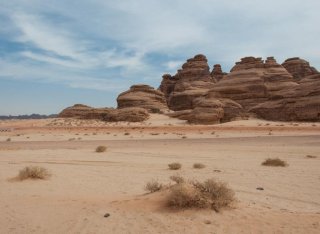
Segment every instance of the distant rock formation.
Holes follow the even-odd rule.
[[[109,122],[127,121],[128,122],[140,122],[145,120],[149,118],[149,114],[148,111],[142,108],[135,107],[118,109],[110,108],[95,108],[88,106],[80,104],[75,105],[67,108],[62,111],[58,116],[58,118],[68,118],[91,119],[97,119]]]
[[[219,64],[215,64],[211,73],[208,65],[207,58],[200,54],[187,60],[174,76],[167,74],[163,75],[158,91],[147,85],[134,85],[127,91],[120,94],[117,100],[119,109],[107,108],[94,108],[80,104],[67,108],[60,113],[58,117],[73,117],[89,119],[101,119],[107,121],[142,121],[148,118],[149,113],[173,111],[167,115],[185,120],[193,124],[214,124],[252,116],[270,120],[283,121],[320,121],[320,73],[305,60],[298,58],[287,59],[281,66],[273,57],[268,57],[265,61],[261,58],[249,57],[243,58],[231,69],[230,73],[224,73]]]
[[[313,75],[319,74],[319,73],[315,68],[310,66],[309,62],[308,62],[305,60],[301,59],[298,57],[293,57],[295,58],[290,58],[286,60],[285,61],[282,65],[294,78],[294,79],[299,80],[303,78],[308,76]]]
[[[217,82],[221,80],[223,77],[224,76],[228,74],[223,72],[220,64],[215,64],[211,73],[211,75]]]
[[[265,63],[261,58],[245,57],[232,68],[230,73],[217,83],[208,93],[208,98],[225,98],[230,99],[240,104],[244,109],[248,110],[254,106],[269,99],[280,98],[283,92],[290,88],[299,85],[294,82],[292,76],[287,71],[287,70],[277,63],[273,57],[268,57]]]
[[[180,110],[193,109],[193,100],[206,94],[207,91],[214,86],[215,79],[211,77],[209,67],[207,62],[207,58],[203,55],[199,54],[192,58],[187,60],[187,62],[183,64],[182,69],[178,70],[176,75],[172,76],[168,75],[163,76],[162,82],[160,86],[160,90],[164,93],[167,98],[167,102],[170,109],[175,111]]]
[[[68,107],[63,110],[58,114],[58,118],[82,118],[88,113],[94,109],[94,108],[91,107],[86,105],[80,104],[75,104],[74,106]]]
[[[202,88],[203,94],[195,98],[192,98],[191,105],[182,111],[178,111],[169,115],[183,119],[188,120],[189,123],[204,124],[209,124],[229,121],[234,119],[243,118],[253,115],[266,119],[272,120],[293,121],[320,121],[320,76],[316,69],[310,67],[309,63],[303,60],[297,59],[286,60],[286,67],[290,63],[295,64],[296,68],[286,68],[276,62],[273,57],[268,57],[264,62],[261,58],[249,57],[245,57],[232,68],[230,73],[222,76],[220,80],[217,75],[215,79],[219,81],[210,86],[210,89]],[[220,66],[216,65],[211,74],[221,74]],[[295,74],[299,74],[299,80],[293,77]],[[170,109],[177,110],[177,108],[173,108],[169,105]]]
[[[164,95],[161,91],[157,90],[156,90],[150,86],[146,85],[133,85],[129,90],[120,94],[117,99],[118,107],[119,109],[129,107],[140,107],[145,109],[152,113],[156,113],[163,112],[168,110],[166,99]]]

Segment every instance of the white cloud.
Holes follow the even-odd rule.
[[[208,57],[210,65],[221,62],[226,70],[242,57],[251,55],[264,57],[274,55],[281,63],[286,57],[301,56],[308,60],[316,67],[320,68],[320,59],[316,51],[320,34],[320,29],[316,24],[320,19],[318,12],[320,1],[316,0],[305,1],[297,0],[271,0],[267,3],[253,0],[244,0],[240,3],[233,1],[204,0],[194,1],[179,0],[173,1],[139,0],[117,1],[93,0],[89,2],[78,0],[76,8],[73,1],[10,0],[0,4],[0,13],[12,20],[10,27],[0,22],[0,28],[6,28],[6,32],[10,29],[9,41],[17,40],[27,47],[15,53],[5,61],[14,64],[23,62],[23,66],[28,61],[40,62],[50,68],[48,75],[43,74],[43,79],[55,79],[59,81],[60,70],[66,69],[68,75],[75,77],[74,88],[80,70],[84,72],[81,76],[86,76],[86,71],[91,72],[90,78],[104,85],[98,77],[105,75],[111,81],[132,82],[149,81],[162,78],[159,74],[167,72],[163,68],[173,73],[187,59],[199,53],[204,53]],[[99,87],[92,85],[87,83],[87,87]],[[80,86],[82,81],[78,79]]]

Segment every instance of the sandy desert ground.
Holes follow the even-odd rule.
[[[320,123],[286,123],[257,120],[237,121],[219,125],[203,126],[190,126],[181,121],[154,114],[151,119],[143,123],[104,123],[98,121],[63,119],[0,121],[0,233],[320,233]],[[233,207],[217,213],[212,210],[202,210],[194,209],[177,211],[165,208],[162,193],[147,194],[143,186],[153,178],[163,183],[170,183],[169,177],[178,173],[188,179],[204,180],[212,177],[227,182],[235,192],[237,200]],[[30,165],[44,166],[53,175],[47,180],[13,181],[19,170]],[[282,168],[260,166],[261,162],[270,157],[278,157],[286,161],[290,166]],[[181,170],[177,171],[168,170],[167,163],[179,162],[183,165]],[[192,168],[193,163],[205,163],[206,168],[199,170]],[[95,148],[100,145],[107,146],[107,152],[96,153]],[[103,216],[107,213],[111,214],[107,219]],[[308,159],[307,155],[318,156]],[[264,187],[262,191],[255,188]]]

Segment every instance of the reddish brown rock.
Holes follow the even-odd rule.
[[[123,108],[132,107],[138,107],[143,108],[153,113],[157,113],[165,111],[169,110],[168,109],[166,101],[164,94],[160,91],[155,89],[150,86],[146,85],[133,85],[129,90],[120,94],[117,99],[119,109]]]
[[[62,111],[58,116],[60,118],[68,118],[91,119],[97,119],[109,122],[127,121],[130,122],[140,122],[145,120],[149,118],[149,114],[148,111],[142,108],[125,108],[121,109],[107,108],[94,108],[80,104],[75,105],[67,108]]]
[[[223,72],[220,64],[215,64],[211,73],[211,75],[217,82],[221,80],[225,75],[226,75],[228,74]]]
[[[73,106],[69,107],[65,109],[61,112],[58,114],[58,118],[81,118],[86,115],[86,114],[94,109],[94,108],[91,107],[86,105],[80,104],[76,104]]]
[[[310,66],[309,62],[308,62],[305,60],[301,59],[298,57],[293,57],[295,58],[290,58],[286,60],[285,61],[282,65],[294,78],[294,79],[299,80],[308,76],[313,75],[319,74],[319,73],[315,68]]]
[[[280,65],[275,61],[273,57],[270,57],[264,62],[261,58],[245,57],[232,68],[230,73],[213,87],[208,93],[208,98],[225,98],[230,99],[240,104],[243,108],[247,110],[258,104],[266,101],[269,99],[281,98],[284,92],[292,87],[297,86],[297,83],[293,81],[292,76]]]
[[[178,110],[185,110],[193,108],[192,104],[193,100],[199,97],[204,96],[209,89],[213,87],[215,80],[211,77],[209,68],[206,57],[203,55],[196,55],[194,58],[188,59],[186,63],[183,64],[182,69],[178,70],[177,74],[173,77],[165,76],[162,85],[161,90],[164,90],[167,96],[167,101],[170,109],[177,111]],[[169,86],[168,80],[172,81]]]
[[[160,85],[159,89],[165,96],[166,100],[168,100],[170,95],[174,90],[174,88],[178,79],[174,76],[171,76],[170,74],[164,74],[162,77],[162,81]]]

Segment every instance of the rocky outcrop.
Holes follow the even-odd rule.
[[[66,108],[58,114],[58,118],[83,118],[86,114],[94,109],[94,108],[91,107],[86,105],[80,104],[74,104],[76,105]]]
[[[137,107],[129,107],[127,108],[117,109],[113,109],[113,111],[102,118],[102,120],[109,122],[116,122],[120,121],[131,122],[141,122],[147,120],[149,117],[150,116],[148,111],[146,109]]]
[[[290,58],[286,60],[285,61],[282,65],[294,78],[294,79],[299,80],[311,75],[315,75],[320,73],[315,69],[316,68],[310,66],[309,62],[308,62],[305,60],[301,59],[298,57],[293,57],[295,58]]]
[[[146,85],[133,85],[129,90],[120,94],[117,99],[118,107],[119,109],[123,108],[132,107],[138,107],[143,108],[147,110],[152,113],[157,113],[161,112],[166,111],[168,110],[167,103],[164,95],[161,91],[157,90],[156,90],[150,86]]]
[[[223,77],[224,76],[228,74],[223,72],[220,64],[215,64],[211,73],[211,75],[218,83]]]
[[[210,124],[228,121],[239,118],[245,118],[253,114],[261,118],[272,120],[295,121],[320,121],[320,73],[315,73],[316,69],[311,69],[308,63],[305,68],[309,67],[309,72],[299,73],[303,78],[296,80],[282,65],[278,64],[273,57],[268,57],[264,62],[261,58],[245,57],[232,68],[230,73],[226,75],[218,82],[213,85],[210,90],[203,89],[203,94],[195,98],[190,95],[189,97],[192,101],[191,110],[177,113],[176,116],[191,123],[202,124]],[[215,70],[220,72],[218,65]]]
[[[159,87],[159,89],[165,96],[166,100],[168,100],[171,94],[174,90],[175,85],[178,80],[179,79],[174,76],[169,75],[171,74],[164,74],[162,77],[162,81]]]
[[[282,94],[282,98],[274,100],[272,99],[251,108],[250,112],[256,113],[259,117],[270,120],[291,121],[320,121],[320,75],[311,75],[304,78],[299,81],[299,84],[292,88],[287,90]]]
[[[91,119],[97,119],[109,122],[127,121],[128,122],[140,122],[145,120],[149,118],[149,114],[148,111],[142,108],[124,108],[120,109],[108,108],[95,108],[88,106],[80,104],[75,105],[67,108],[62,111],[58,116],[60,118],[68,118]]]
[[[230,99],[240,104],[243,108],[247,110],[258,104],[266,101],[270,99],[282,98],[281,97],[285,91],[298,85],[294,82],[292,76],[281,65],[277,63],[273,57],[268,57],[265,63],[261,58],[247,57],[241,59],[241,61],[236,63],[236,65],[232,68],[230,73],[217,83],[208,93],[208,98],[225,98]]]
[[[173,77],[169,75],[165,75],[161,84],[160,88],[165,94],[169,108],[176,111],[181,110],[193,109],[192,103],[194,99],[205,95],[208,90],[214,86],[215,79],[211,77],[209,67],[207,62],[207,58],[203,55],[196,55],[194,58],[188,59],[186,63],[184,63],[182,67]]]

